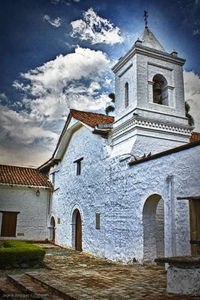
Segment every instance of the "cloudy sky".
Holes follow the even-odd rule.
[[[7,0],[0,2],[0,157],[0,163],[30,166],[38,166],[50,158],[54,149],[70,108],[94,111],[103,111],[109,100],[107,95],[114,90],[114,82],[111,68],[120,56],[124,55],[132,46],[138,37],[142,35],[144,28],[143,12],[148,9],[148,26],[168,53],[174,49],[178,52],[179,56],[186,59],[186,63],[184,67],[185,97],[191,107],[191,113],[195,120],[196,131],[200,131],[200,65],[199,61],[200,45],[200,0],[148,0],[100,0]]]

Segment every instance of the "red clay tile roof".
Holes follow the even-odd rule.
[[[13,184],[31,186],[38,186],[50,188],[53,188],[51,183],[46,176],[38,171],[37,169],[31,168],[22,167],[5,165],[0,165],[0,184]]]
[[[190,139],[190,142],[200,141],[200,133],[198,132],[192,132]]]
[[[92,127],[94,127],[98,125],[99,124],[112,124],[114,121],[114,117],[105,115],[103,114],[88,112],[80,111],[72,109],[71,108],[70,112],[72,116],[73,117],[78,120]]]

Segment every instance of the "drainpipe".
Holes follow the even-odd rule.
[[[168,195],[169,207],[170,225],[171,232],[170,233],[171,251],[170,256],[176,256],[176,224],[175,220],[176,210],[175,196],[174,189],[174,175],[168,175],[166,179],[168,184]]]

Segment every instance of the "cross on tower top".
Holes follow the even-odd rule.
[[[144,14],[145,27],[148,27],[148,24],[147,26],[148,22],[147,20],[148,18],[148,13],[145,9]]]

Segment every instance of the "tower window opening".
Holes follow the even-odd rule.
[[[158,74],[153,77],[153,103],[164,105],[168,105],[168,99],[167,82],[165,78],[162,75]]]
[[[125,107],[128,107],[129,103],[129,86],[127,82],[125,84]]]

